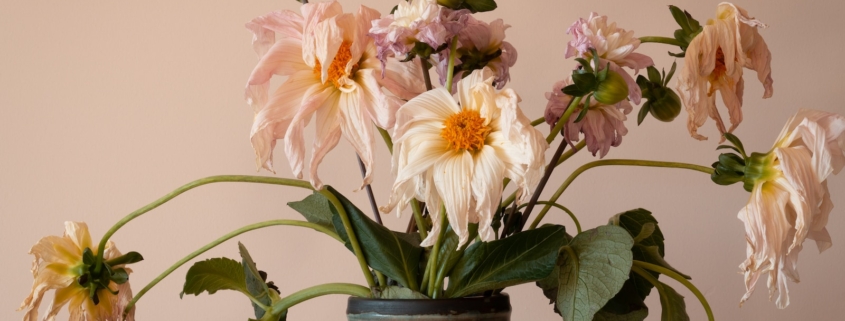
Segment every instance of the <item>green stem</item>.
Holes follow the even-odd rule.
[[[545,117],[541,117],[531,122],[531,126],[536,127],[536,126],[545,122]]]
[[[595,161],[585,164],[573,171],[570,175],[548,201],[552,202],[556,202],[569,185],[581,174],[585,171],[594,167],[614,165],[634,166],[653,167],[678,168],[694,170],[708,174],[712,174],[714,168],[691,164],[676,162],[670,162],[643,160],[621,159],[612,159],[608,160],[603,160]],[[531,226],[536,226],[550,209],[552,205],[546,205],[534,220]]]
[[[440,211],[440,230],[429,258],[430,267],[428,293],[429,297],[436,298],[439,296],[440,289],[436,288],[437,280],[437,275],[436,271],[438,267],[439,261],[438,263],[440,249],[442,245],[442,242],[445,237],[445,233],[448,226],[448,218],[447,218],[445,206],[443,206]]]
[[[458,39],[456,35],[452,40],[451,45],[450,54],[448,63],[447,72],[446,89],[451,92],[453,83],[454,73],[454,67],[455,57],[457,53],[457,45]]]
[[[428,227],[422,215],[422,211],[419,202],[415,199],[411,200],[411,205],[414,218],[416,221],[417,228],[419,231],[421,239],[427,238],[428,232]]]
[[[129,311],[141,297],[166,277],[184,264],[211,249],[234,237],[247,232],[266,227],[282,225],[293,226],[307,227],[323,233],[332,237],[342,243],[344,242],[333,230],[318,224],[303,221],[293,220],[272,220],[245,226],[226,234],[186,256],[175,263],[163,272],[149,283],[135,295],[123,311]]]
[[[359,263],[361,269],[369,286],[371,289],[375,287],[375,281],[371,273],[356,235],[346,212],[343,206],[334,194],[324,188],[318,192],[325,196],[330,201],[337,211],[343,224],[351,245]]]
[[[557,203],[544,201],[538,201],[537,204],[544,205],[550,205],[560,209],[567,213],[571,218],[576,226],[577,232],[579,235],[582,231],[581,225],[580,225],[579,221],[572,211],[565,207]],[[536,220],[532,222],[528,230],[534,229],[538,225],[539,221]],[[519,207],[520,208],[527,206],[527,204],[524,204]]]
[[[546,142],[550,144],[568,122],[568,120],[579,104],[580,104],[582,98],[581,96],[573,98],[563,115],[560,117],[555,126],[547,137]]]
[[[677,273],[669,269],[660,266],[645,262],[634,260],[633,262],[633,266],[663,274],[672,278],[685,286],[697,297],[707,314],[708,320],[713,321],[714,319],[713,313],[709,304],[705,297],[703,295],[693,284]]]
[[[661,43],[676,46],[683,46],[687,45],[673,38],[653,36],[647,36],[645,37],[640,37],[639,40],[643,43]]]
[[[272,306],[272,310],[269,312],[273,315],[277,315],[295,305],[313,298],[326,295],[335,294],[343,294],[367,298],[372,297],[369,289],[360,285],[345,283],[329,283],[311,287],[294,293],[283,298]]]
[[[393,144],[392,139],[389,134],[387,130],[383,129],[384,128],[377,127],[378,130],[385,143],[391,154],[393,153]]]
[[[200,186],[213,183],[224,182],[239,182],[269,184],[290,186],[313,190],[313,188],[309,182],[293,179],[259,176],[235,175],[221,175],[219,176],[212,176],[196,180],[182,186],[153,202],[127,215],[110,228],[103,236],[99,244],[98,252],[95,263],[95,273],[99,273],[102,266],[102,261],[106,243],[114,233],[118,231],[123,226],[134,219],[152,210],[174,198],[187,191]]]

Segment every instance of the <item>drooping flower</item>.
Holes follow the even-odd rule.
[[[496,89],[502,89],[510,79],[509,71],[510,67],[514,66],[518,57],[516,49],[508,42],[504,41],[505,31],[511,26],[504,23],[501,18],[489,23],[475,19],[467,10],[460,10],[455,12],[461,18],[454,18],[450,20],[465,20],[463,27],[457,34],[459,43],[455,63],[454,79],[461,79],[464,74],[487,67],[492,71],[495,78],[493,83]],[[450,53],[448,48],[436,56],[437,64],[437,70],[440,79],[441,85],[445,85],[448,73],[448,64]]]
[[[437,4],[437,0],[413,0],[409,2],[401,0],[394,13],[380,19],[373,20],[370,34],[375,40],[375,44],[378,50],[378,58],[384,61],[388,53],[392,53],[399,57],[403,57],[414,48],[416,42],[426,43],[433,48],[437,48],[447,42],[448,38],[452,36],[441,22],[441,11],[446,9]]]
[[[468,241],[467,223],[474,222],[479,223],[479,235],[483,241],[495,240],[495,233],[490,225],[502,193],[502,181],[506,176],[518,185],[520,202],[531,195],[543,172],[544,152],[548,147],[541,133],[534,128],[518,106],[519,98],[511,88],[497,93],[492,85],[494,74],[487,68],[474,72],[459,83],[459,105],[446,89],[440,88],[422,94],[407,103],[399,110],[394,136],[393,172],[396,178],[389,201],[381,210],[387,213],[397,206],[399,213],[412,198],[425,201],[433,219],[432,231],[423,242],[424,246],[432,245],[438,236],[441,205],[445,207],[449,222],[462,244]]]
[[[38,317],[38,310],[45,293],[50,290],[55,290],[55,296],[48,308],[44,320],[53,320],[64,305],[68,305],[71,321],[97,320],[106,321],[122,321],[123,310],[132,298],[132,292],[128,282],[119,285],[113,282],[109,283],[109,289],[101,288],[95,292],[99,302],[93,302],[90,296],[89,288],[82,285],[85,265],[83,261],[83,249],[90,248],[95,254],[98,248],[93,244],[86,224],[77,222],[65,222],[65,232],[63,236],[47,236],[38,241],[31,249],[29,253],[35,256],[32,267],[34,280],[32,290],[19,309],[25,312],[24,321],[36,321]],[[110,240],[106,245],[104,256],[105,261],[122,255]],[[134,320],[134,306],[127,315],[127,320]],[[122,268],[120,264],[112,268]],[[127,272],[131,272],[129,268],[124,268]]]
[[[310,166],[310,179],[315,188],[323,186],[317,174],[318,166],[327,153],[335,147],[342,134],[352,144],[366,167],[366,173],[362,186],[370,182],[373,163],[374,131],[371,124],[384,128],[393,128],[394,114],[404,99],[411,99],[424,90],[420,68],[416,65],[389,60],[383,69],[377,57],[373,41],[367,34],[372,21],[381,15],[376,11],[362,5],[356,14],[343,13],[340,3],[333,1],[302,5],[300,14],[289,11],[275,12],[256,18],[246,25],[254,34],[254,47],[260,58],[247,83],[246,98],[256,113],[251,135],[251,140],[259,166],[272,171],[273,150],[278,139],[283,139],[287,156],[295,176],[301,178],[304,165],[305,152],[303,132],[312,117],[316,115],[316,134]],[[272,95],[268,95],[270,80],[274,74],[289,77]],[[382,87],[386,88],[397,97],[384,94]]]
[[[581,104],[572,114],[565,128],[564,137],[571,142],[576,142],[580,140],[580,133],[584,134],[588,150],[595,156],[598,152],[601,159],[607,154],[611,147],[616,147],[620,145],[623,137],[628,131],[624,123],[633,107],[626,99],[614,105],[603,104],[592,98],[587,113],[581,121],[576,123],[577,117],[583,108],[584,99]],[[552,92],[547,92],[545,98],[549,100],[545,112],[545,119],[548,124],[553,127],[571,103],[572,97],[563,93],[562,88],[572,84],[571,77],[554,84]]]
[[[633,77],[620,67],[628,67],[638,73],[639,69],[654,65],[653,59],[643,54],[633,52],[640,46],[640,39],[634,36],[634,31],[628,31],[617,27],[615,23],[608,24],[606,16],[600,16],[593,11],[587,20],[581,18],[573,23],[566,32],[574,37],[567,45],[565,57],[570,58],[575,56],[592,59],[591,48],[595,50],[600,59],[600,65],[604,66],[609,63],[611,70],[622,76],[628,85],[629,91],[629,97],[635,104],[639,104],[642,96],[642,92]]]
[[[771,54],[765,42],[758,32],[757,28],[765,28],[767,25],[753,18],[743,9],[730,3],[724,2],[718,5],[717,18],[708,20],[702,31],[689,44],[678,81],[678,90],[689,116],[687,127],[692,137],[701,140],[708,139],[696,131],[706,122],[708,116],[714,119],[721,134],[733,131],[742,121],[742,103],[744,87],[743,67],[757,72],[757,77],[765,89],[763,98],[770,98],[773,92],[770,62]],[[716,106],[716,95],[717,90],[728,110],[731,126],[727,130]]]
[[[760,276],[767,273],[770,300],[778,291],[776,305],[784,309],[789,303],[787,280],[798,282],[797,259],[806,238],[814,240],[820,252],[832,246],[830,235],[825,226],[833,206],[826,181],[831,174],[837,174],[845,165],[845,117],[827,112],[810,110],[801,110],[787,122],[772,150],[766,154],[755,153],[750,157],[745,176],[754,180],[751,196],[747,205],[739,211],[738,217],[745,225],[748,257],[740,266],[744,273],[747,291],[740,301],[745,302],[751,295]]]

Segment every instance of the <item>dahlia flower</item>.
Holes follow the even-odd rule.
[[[493,83],[496,89],[502,89],[510,79],[509,70],[517,61],[517,50],[508,42],[504,41],[506,29],[510,28],[510,25],[505,24],[501,18],[489,23],[477,20],[466,10],[460,10],[455,13],[465,13],[459,18],[455,18],[451,20],[467,20],[463,27],[457,34],[459,43],[458,54],[455,60],[455,67],[464,64],[461,69],[455,68],[454,79],[461,79],[465,72],[479,69],[486,67],[492,71],[495,78]],[[445,50],[437,56],[437,71],[439,75],[441,84],[445,85],[448,72],[449,51]]]
[[[747,291],[740,301],[745,302],[753,293],[758,278],[766,272],[769,277],[768,284],[770,300],[778,291],[777,306],[784,309],[789,303],[787,280],[798,282],[797,259],[805,238],[814,239],[820,252],[830,247],[832,243],[825,226],[833,206],[831,202],[826,180],[830,174],[837,174],[845,164],[845,117],[827,112],[810,110],[801,110],[788,121],[772,149],[768,154],[752,154],[751,160],[746,166],[746,176],[755,179],[749,203],[739,211],[738,217],[745,225],[748,257],[740,266],[744,273]]]
[[[459,104],[445,88],[438,88],[420,95],[399,108],[394,136],[393,172],[396,178],[389,201],[381,210],[387,213],[398,205],[399,213],[413,197],[425,202],[433,218],[432,230],[423,242],[423,246],[433,245],[438,234],[441,205],[445,208],[449,223],[463,245],[468,241],[468,223],[478,223],[481,240],[488,241],[495,239],[495,233],[490,225],[501,198],[503,178],[508,177],[519,186],[518,202],[530,196],[542,175],[544,163],[544,152],[548,147],[542,134],[534,128],[518,106],[519,98],[511,88],[497,93],[492,85],[495,75],[487,68],[474,72],[459,83]]]
[[[600,59],[600,65],[604,66],[609,63],[612,71],[616,72],[624,78],[629,87],[629,98],[636,104],[640,103],[642,93],[634,78],[620,68],[627,67],[633,70],[637,74],[640,69],[654,65],[653,59],[643,54],[633,52],[640,46],[640,39],[634,36],[634,32],[617,27],[615,22],[608,25],[607,16],[600,16],[593,11],[587,20],[581,18],[570,26],[566,33],[573,35],[573,39],[567,45],[565,57],[569,58],[575,56],[592,59],[591,48],[595,50]]]
[[[375,43],[378,50],[378,58],[384,61],[389,52],[401,57],[412,50],[416,42],[424,42],[433,48],[437,48],[448,41],[448,38],[452,36],[441,22],[441,10],[448,10],[437,4],[436,0],[413,0],[409,2],[402,0],[398,5],[396,11],[392,14],[380,19],[373,20],[370,35],[375,39]]]
[[[310,181],[315,188],[321,188],[322,183],[317,174],[318,167],[325,155],[336,146],[342,134],[352,144],[366,167],[366,174],[362,185],[370,184],[373,161],[374,132],[371,123],[383,128],[393,128],[395,112],[402,103],[401,99],[411,99],[423,90],[421,72],[416,65],[390,60],[382,70],[372,38],[366,36],[372,21],[381,15],[376,11],[362,5],[356,14],[343,13],[340,3],[333,1],[302,5],[300,14],[289,11],[275,12],[256,18],[246,25],[254,34],[254,47],[260,58],[247,83],[246,98],[256,113],[251,133],[251,141],[256,154],[257,165],[273,172],[273,150],[278,139],[284,139],[286,153],[295,177],[301,178],[304,165],[305,150],[303,132],[312,117],[316,115],[316,134],[310,166]],[[288,77],[272,95],[268,95],[270,80],[274,74]],[[386,95],[382,90],[383,86],[398,97]]]
[[[47,236],[38,241],[28,252],[35,256],[32,267],[34,279],[32,290],[19,309],[25,312],[24,321],[36,321],[38,317],[38,310],[44,295],[48,290],[55,290],[55,296],[48,309],[44,320],[53,320],[64,305],[68,305],[71,321],[97,320],[106,321],[122,321],[123,310],[132,298],[132,292],[128,282],[119,285],[111,282],[108,289],[101,288],[97,291],[98,303],[93,302],[90,297],[89,288],[82,286],[79,279],[84,273],[83,250],[89,247],[95,254],[98,249],[92,242],[86,223],[65,222],[65,232],[63,236]],[[107,242],[103,260],[116,258],[122,255],[112,242]],[[127,315],[126,320],[134,320],[134,306]],[[131,272],[129,268],[124,268],[127,272]],[[123,267],[118,265],[113,268]]]
[[[582,103],[572,114],[564,130],[564,138],[572,142],[580,141],[579,134],[584,133],[587,147],[594,157],[597,153],[602,158],[606,155],[611,147],[616,147],[620,145],[623,137],[628,131],[624,123],[633,107],[626,99],[614,105],[607,105],[600,103],[595,99],[591,99],[589,109],[581,121],[576,123],[577,116],[584,107]],[[554,84],[552,92],[547,92],[545,98],[549,100],[545,112],[545,119],[548,124],[553,127],[571,103],[572,97],[561,92],[562,88],[572,84],[571,77]]]
[[[721,134],[732,131],[743,121],[741,108],[744,88],[743,67],[757,71],[757,77],[765,89],[763,98],[771,98],[773,91],[770,63],[771,54],[765,42],[756,29],[767,25],[753,18],[743,9],[725,1],[718,6],[716,19],[709,20],[701,32],[689,43],[678,81],[678,90],[689,116],[687,127],[692,137],[701,140],[707,140],[705,136],[698,134],[697,129],[704,124],[708,116],[714,119]],[[731,126],[727,130],[716,106],[716,90],[720,93],[722,99],[728,110]]]

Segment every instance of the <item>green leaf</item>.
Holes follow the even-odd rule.
[[[316,192],[299,201],[287,203],[287,205],[295,210],[304,216],[308,222],[322,225],[329,228],[333,228],[332,221],[333,216],[330,202],[321,193]]]
[[[594,315],[593,321],[640,321],[644,320],[648,315],[648,308],[636,310],[626,314],[617,314],[601,310]]]
[[[440,266],[437,270],[438,275],[448,275],[459,261],[465,252],[466,251],[458,248],[459,239],[450,226],[447,226],[446,237],[443,241],[438,255]],[[469,232],[468,239],[473,240],[478,235],[477,224],[469,224]]]
[[[495,0],[465,0],[464,5],[474,13],[481,12],[486,12],[495,10],[497,7]]]
[[[510,237],[490,242],[477,242],[468,247],[464,255],[454,268],[449,277],[449,283],[445,296],[451,298],[462,297],[486,291],[524,283],[538,281],[548,276],[554,269],[560,247],[566,243],[565,227],[557,225],[548,225],[536,229],[517,233]]]
[[[581,73],[573,72],[572,78],[574,83],[576,87],[582,91],[588,92],[594,90],[598,84],[597,79],[595,75],[591,73]]]
[[[621,290],[601,308],[594,318],[594,320],[601,314],[607,313],[619,316],[625,316],[629,317],[644,312],[643,317],[647,316],[647,310],[648,310],[643,298],[640,297],[634,284],[629,277],[629,280],[624,283]],[[606,319],[613,319],[609,316],[605,316]]]
[[[561,251],[559,259],[559,285],[556,303],[564,320],[571,321],[589,321],[615,294],[621,290],[628,277],[632,263],[632,252],[633,240],[626,230],[618,226],[608,225],[585,231],[577,235],[565,249]]]
[[[266,306],[272,306],[272,301],[270,295],[270,290],[258,270],[256,265],[248,251],[242,243],[238,242],[239,250],[242,260],[242,266],[245,276],[245,281],[249,294]],[[257,319],[261,319],[265,313],[264,309],[252,302],[253,309]]]
[[[331,187],[326,185],[327,190],[338,198],[349,218],[359,242],[364,256],[369,266],[396,281],[403,286],[410,288],[416,288],[419,271],[419,263],[423,249],[419,246],[419,242],[413,243],[414,236],[403,233],[395,232],[377,223],[371,219],[341,194]],[[345,242],[347,248],[352,251],[349,239],[340,217],[335,208],[331,207],[333,215],[333,225],[338,234]]]
[[[180,298],[185,294],[191,294],[198,295],[206,291],[210,294],[213,294],[220,290],[233,290],[248,294],[243,266],[237,261],[227,258],[213,258],[195,263],[187,272],[186,279]]]
[[[671,287],[663,283],[658,281],[661,286],[658,289],[662,308],[661,321],[689,321],[690,319],[686,311],[684,297],[678,293]]]
[[[388,286],[378,294],[380,299],[431,299],[425,295],[421,293],[404,287],[392,286]]]
[[[686,279],[691,279],[691,277],[681,272],[670,265],[659,252],[660,252],[659,246],[644,246],[641,244],[637,244],[633,247],[642,252],[643,259],[636,258],[635,254],[635,260],[637,260],[661,266],[670,270],[680,275]]]
[[[610,218],[609,223],[624,228],[633,237],[640,235],[644,226],[650,224],[654,224],[654,230],[649,236],[644,238],[638,242],[632,248],[633,258],[637,260],[646,261],[650,263],[655,263],[648,259],[650,256],[643,247],[655,246],[660,257],[664,256],[664,237],[659,227],[658,222],[653,216],[650,211],[639,208],[620,213]],[[637,291],[643,301],[650,293],[652,287],[651,283],[637,275],[632,273],[631,278],[626,282],[630,282]],[[657,273],[651,273],[656,278],[660,275]]]

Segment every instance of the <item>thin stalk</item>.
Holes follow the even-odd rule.
[[[411,201],[411,206],[413,214],[413,218],[416,222],[416,225],[422,239],[427,238],[428,232],[428,227],[422,215],[422,211],[419,202],[415,199]]]
[[[450,48],[450,53],[447,70],[447,77],[446,84],[445,88],[451,92],[453,83],[454,73],[454,69],[455,57],[457,53],[457,43],[458,39],[456,35],[452,40]]]
[[[334,231],[319,224],[296,220],[272,220],[245,226],[226,234],[202,247],[176,262],[149,283],[134,296],[124,310],[124,312],[129,311],[135,304],[139,300],[151,289],[161,281],[177,269],[189,261],[211,249],[234,237],[250,231],[266,227],[282,225],[293,226],[307,227],[323,233],[332,237],[342,243],[344,242]]]
[[[431,66],[428,62],[427,59],[420,57],[420,63],[427,92],[428,91],[432,90],[433,87],[431,82],[429,70],[430,70]]]
[[[556,203],[558,199],[566,189],[580,174],[589,169],[596,167],[614,165],[633,166],[654,167],[673,168],[690,169],[708,174],[712,174],[714,168],[691,164],[676,162],[670,162],[643,160],[621,159],[613,159],[609,160],[603,160],[595,161],[585,164],[573,171],[570,175],[548,201]],[[539,223],[552,206],[547,204],[535,219],[534,227]]]
[[[572,114],[580,103],[583,97],[579,97],[581,96],[573,98],[566,110],[559,119],[550,133],[547,137],[547,143],[551,143],[557,136],[563,128],[567,123]]]
[[[714,319],[714,315],[708,302],[701,292],[690,282],[684,278],[684,277],[673,271],[660,266],[645,262],[634,260],[632,266],[660,273],[670,277],[687,287],[699,300],[708,316],[708,320],[713,321]]]
[[[586,142],[587,141],[583,140],[576,144],[574,149],[572,148],[564,152],[561,156],[556,166],[560,165],[582,149],[586,146]],[[510,205],[514,201],[516,196],[516,192],[512,192],[508,197],[501,202],[500,207],[504,208]],[[509,179],[505,178],[505,185],[506,186]]]
[[[647,36],[643,37],[640,37],[639,40],[643,43],[661,43],[676,46],[682,46],[687,45],[673,38],[653,36]]]
[[[545,122],[545,117],[541,117],[531,122],[531,126],[536,127],[536,126]]]
[[[535,190],[524,211],[518,226],[516,226],[516,231],[519,232],[528,220],[532,211],[535,206],[551,175],[551,174],[556,166],[557,162],[567,145],[566,139],[562,139],[555,153],[546,168],[544,174]]]
[[[322,194],[329,200],[336,209],[341,219],[353,250],[358,260],[361,269],[364,275],[368,285],[371,289],[375,287],[375,280],[374,280],[362,251],[361,247],[347,214],[343,206],[334,194],[324,188],[318,192]]]
[[[385,143],[391,154],[393,153],[393,143],[389,133],[385,129],[378,127],[377,128],[378,130]]]
[[[330,283],[316,286],[301,290],[283,298],[272,306],[270,313],[276,315],[290,308],[295,305],[313,298],[326,295],[335,294],[341,294],[367,298],[372,297],[369,289],[360,285],[345,283]]]
[[[562,210],[568,214],[573,221],[576,226],[577,233],[581,234],[582,229],[579,221],[572,211],[565,207],[557,203],[544,201],[538,201],[537,204],[544,205],[550,205]],[[534,221],[529,228],[529,230],[536,228],[538,221]],[[528,204],[524,204],[519,207],[522,208]]]
[[[373,192],[371,184],[367,184],[365,187],[369,200],[374,216],[375,221],[380,225],[384,225],[383,224]],[[366,170],[365,166],[360,157],[356,153],[356,156],[362,177],[366,177]]]
[[[180,187],[175,190],[129,214],[113,225],[103,236],[99,244],[98,251],[95,261],[95,273],[99,273],[101,269],[105,246],[110,237],[126,224],[138,217],[154,209],[185,192],[194,188],[207,184],[223,182],[239,182],[269,184],[290,186],[313,190],[313,188],[309,182],[300,180],[282,178],[259,176],[237,175],[222,175],[207,177],[193,181]]]
[[[440,289],[436,288],[437,279],[436,270],[438,267],[439,254],[443,239],[445,238],[445,233],[448,226],[448,220],[446,213],[445,206],[443,206],[440,211],[440,230],[438,236],[432,249],[432,251],[429,257],[430,265],[429,282],[428,293],[429,297],[434,298],[439,295]]]

